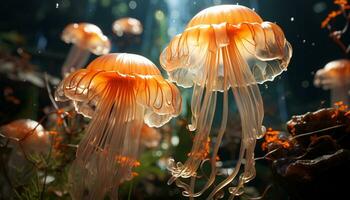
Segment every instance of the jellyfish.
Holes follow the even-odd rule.
[[[67,57],[62,67],[62,73],[63,77],[68,73],[84,67],[87,62],[90,55],[90,52],[96,55],[101,55],[109,53],[111,46],[109,39],[103,34],[100,28],[93,24],[87,23],[74,23],[66,26],[61,36],[62,40],[67,44],[71,43],[73,44]]]
[[[20,142],[23,149],[24,153],[43,153],[48,150],[50,142],[49,135],[47,131],[43,127],[40,123],[30,119],[20,119],[11,122],[7,124],[0,127],[0,133],[6,137],[12,139],[13,141]],[[20,154],[20,151],[16,152]]]
[[[76,199],[102,199],[106,194],[117,200],[119,185],[126,181],[131,180],[133,176],[133,168],[140,165],[138,158],[141,141],[141,130],[144,123],[151,127],[160,127],[179,114],[181,109],[181,95],[176,86],[162,77],[160,72],[154,64],[144,57],[133,54],[120,53],[122,54],[109,54],[99,57],[90,63],[86,69],[81,69],[69,75],[59,85],[55,95],[57,101],[73,101],[76,111],[91,119],[76,153],[76,158],[70,171],[70,179],[72,183],[71,195]]]
[[[280,27],[274,23],[264,21],[252,10],[246,7],[238,5],[221,5],[204,9],[192,18],[183,33],[175,36],[159,57],[161,65],[168,73],[170,80],[185,88],[193,87],[191,106],[192,116],[191,123],[188,127],[192,131],[196,131],[192,148],[188,159],[183,163],[170,160],[168,168],[172,175],[167,184],[175,182],[177,186],[183,189],[183,196],[195,197],[199,196],[213,185],[217,173],[216,160],[221,141],[226,128],[228,115],[228,90],[231,88],[240,115],[242,130],[239,157],[232,173],[212,189],[207,199],[213,199],[216,194],[238,177],[237,186],[229,188],[230,198],[242,194],[244,184],[255,178],[254,148],[256,144],[256,139],[262,137],[264,133],[264,128],[262,124],[264,112],[262,98],[257,84],[261,84],[267,81],[271,81],[277,76],[287,69],[292,53],[292,49]],[[211,130],[217,102],[217,96],[219,92],[223,94],[221,123],[216,140],[211,140]],[[198,168],[209,159],[211,170],[207,183],[198,191],[194,191]],[[244,170],[240,176],[239,173],[241,166]]]
[[[29,181],[32,174],[32,172],[29,172],[25,169],[31,168],[32,164],[28,159],[35,155],[47,155],[49,151],[51,143],[49,132],[45,130],[43,126],[39,122],[29,119],[20,119],[11,122],[0,127],[0,134],[8,138],[10,143],[6,143],[11,149],[7,163],[2,163],[0,164],[8,167],[7,174],[11,180],[17,180],[20,174],[20,179],[22,183]],[[0,190],[6,191],[6,185]],[[25,172],[26,173],[20,173],[18,172]]]
[[[330,62],[322,69],[318,70],[315,76],[314,81],[314,85],[317,87],[321,87],[325,90],[331,90],[331,101],[333,106],[335,103],[341,101],[347,105],[349,105],[350,101],[349,90],[350,92],[350,61],[346,59],[341,59],[343,60],[338,60]]]
[[[139,35],[143,32],[143,28],[141,22],[138,20],[134,18],[125,17],[127,18],[122,18],[115,21],[114,22],[112,26],[113,31],[116,35],[120,37],[124,35],[125,34]]]

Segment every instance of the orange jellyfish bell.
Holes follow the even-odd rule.
[[[30,119],[20,119],[11,122],[7,124],[0,127],[0,133],[7,137],[20,142],[22,146],[25,153],[43,153],[49,149],[50,141],[49,134],[40,123]]]
[[[96,55],[101,55],[109,53],[111,48],[111,44],[109,40],[102,32],[100,28],[93,24],[87,23],[73,23],[66,26],[62,33],[61,37],[64,42],[68,44],[73,44],[73,45],[68,55],[62,68],[63,75],[70,72],[83,67],[86,63],[90,55],[90,52]]]
[[[350,105],[350,61],[346,59],[341,60],[337,60],[330,62],[322,69],[318,70],[315,76],[314,81],[314,85],[317,87],[321,87],[326,90],[331,90],[331,101],[333,106],[335,103],[341,101],[347,105]]]
[[[120,37],[124,35],[125,34],[139,35],[143,32],[143,28],[141,22],[135,18],[125,17],[126,18],[122,18],[115,21],[114,22],[112,26],[113,31],[116,35]]]
[[[192,114],[192,122],[189,126],[190,130],[196,131],[194,143],[188,159],[184,164],[171,160],[169,167],[172,177],[168,183],[176,182],[178,186],[184,189],[183,195],[193,197],[199,196],[213,185],[217,171],[216,160],[219,147],[226,128],[228,111],[228,91],[231,87],[240,114],[242,126],[242,138],[239,158],[233,172],[223,181],[212,190],[207,199],[212,199],[223,188],[232,182],[237,176],[244,160],[244,172],[239,177],[237,186],[229,188],[232,197],[241,194],[244,184],[255,177],[254,147],[256,143],[256,139],[262,137],[264,130],[262,124],[264,112],[262,98],[257,84],[273,79],[287,69],[292,53],[292,49],[279,26],[270,22],[265,22],[252,10],[246,7],[237,5],[221,5],[208,8],[196,14],[188,24],[184,32],[174,37],[162,53],[160,57],[160,62],[162,66],[168,73],[171,80],[183,87],[193,87],[193,93],[191,106]],[[216,107],[218,91],[224,93],[221,125],[216,140],[210,140],[210,134]],[[194,189],[196,177],[200,176],[197,171],[206,159],[210,155],[211,171],[209,179],[202,189],[197,192]],[[186,178],[191,178],[190,184],[185,182]]]
[[[88,67],[71,74],[63,80],[56,91],[56,99],[60,101],[72,100],[77,111],[87,117],[92,118],[86,130],[85,136],[78,146],[77,156],[70,173],[70,178],[73,183],[71,194],[75,199],[102,199],[108,191],[114,200],[117,196],[118,185],[132,178],[132,169],[140,165],[138,158],[141,139],[141,130],[144,122],[151,127],[159,127],[166,123],[173,117],[179,115],[181,108],[181,98],[179,90],[171,83],[163,79],[160,72],[152,62],[139,55],[122,53],[124,54],[108,54],[100,57],[91,62]],[[88,188],[88,193],[84,192]]]

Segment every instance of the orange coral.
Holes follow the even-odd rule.
[[[348,1],[346,0],[334,0],[334,4],[342,6],[347,6],[348,5]]]
[[[336,108],[335,112],[334,113],[331,117],[334,118],[338,117],[340,112],[345,112],[344,116],[346,116],[350,114],[350,111],[348,110],[348,106],[346,105],[341,101],[335,103],[334,104]]]
[[[333,11],[329,13],[326,19],[322,21],[321,26],[321,28],[324,28],[328,26],[331,20],[342,14],[342,11]]]
[[[265,150],[267,150],[269,144],[273,143],[281,145],[284,148],[289,148],[291,146],[290,142],[285,140],[281,140],[279,137],[280,131],[273,130],[272,128],[268,128],[268,129],[265,135],[265,140],[262,145],[262,149]]]
[[[341,37],[344,35],[348,28],[347,24],[348,24],[350,19],[349,16],[348,10],[350,9],[350,5],[349,5],[347,0],[334,0],[334,4],[339,6],[338,10],[332,11],[329,13],[327,17],[323,20],[321,24],[321,28],[326,28],[328,29],[330,34],[329,35],[334,41],[346,54],[349,53],[348,47],[342,40],[341,42]],[[341,14],[346,20],[347,21],[342,29],[338,30],[335,30],[331,23],[333,20],[334,22],[336,17],[340,16]]]
[[[132,163],[131,165],[135,167],[137,167],[141,165],[140,162],[132,158],[125,156],[116,156],[116,159],[117,163],[122,165],[125,164]]]

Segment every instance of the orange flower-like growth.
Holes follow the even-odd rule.
[[[280,139],[279,136],[280,132],[272,129],[273,128],[268,128],[266,133],[265,136],[265,140],[262,144],[262,149],[266,151],[268,149],[268,145],[272,143],[281,145],[284,148],[289,148],[290,146],[290,145],[289,141]]]
[[[89,190],[88,199],[103,199],[104,194],[109,191],[114,196],[120,183],[132,179],[132,169],[137,161],[142,136],[141,131],[144,122],[151,127],[159,127],[166,123],[173,117],[179,115],[181,108],[181,95],[175,85],[163,79],[160,72],[154,64],[144,57],[132,54],[110,54],[100,57],[91,62],[88,67],[71,74],[61,82],[56,92],[56,99],[63,101],[72,100],[78,112],[91,119],[90,123],[86,130],[85,136],[79,145],[77,152],[77,158],[70,174],[79,174],[80,177],[72,176],[73,186],[72,195],[77,199],[84,199],[84,188]],[[82,178],[83,182],[77,178]],[[97,182],[93,185],[88,184]]]
[[[331,20],[332,20],[338,16],[342,14],[342,11],[333,11],[329,13],[327,17],[323,20],[321,24],[321,28],[324,28],[328,26]]]
[[[334,0],[334,4],[342,6],[347,6],[348,5],[348,1],[346,0]]]
[[[333,19],[334,19],[340,15],[342,15],[344,12],[345,11],[350,9],[350,5],[349,5],[347,0],[334,0],[334,4],[335,4],[339,6],[339,10],[333,11],[330,12],[326,18],[322,21],[321,26],[323,28],[327,27]]]
[[[334,103],[334,105],[336,108],[336,109],[332,115],[331,117],[334,119],[338,117],[339,117],[340,112],[341,113],[344,113],[344,116],[348,116],[350,113],[349,108],[348,110],[348,105],[344,104],[344,102],[343,101],[339,101],[339,102]]]

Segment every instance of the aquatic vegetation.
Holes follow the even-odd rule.
[[[277,144],[283,148],[289,148],[291,145],[291,143],[287,140],[284,138],[280,138],[280,131],[274,130],[272,128],[268,128],[266,132],[264,137],[265,141],[262,144],[262,148],[263,150],[267,150],[267,149],[270,144]]]
[[[68,44],[72,43],[73,45],[62,67],[62,76],[64,77],[66,74],[81,68],[84,67],[90,55],[90,52],[96,55],[100,55],[109,53],[111,46],[109,39],[103,34],[100,28],[93,24],[85,23],[74,23],[66,26],[62,33],[61,37],[64,42]]]
[[[141,132],[144,121],[150,127],[160,127],[179,114],[181,110],[181,95],[175,85],[163,79],[157,67],[149,60],[141,56],[133,54],[107,54],[96,59],[90,63],[86,69],[79,70],[71,74],[62,81],[56,91],[56,101],[73,101],[76,111],[91,119],[84,137],[77,148],[76,158],[70,171],[70,180],[72,184],[71,196],[76,199],[102,199],[107,192],[113,199],[117,198],[119,185],[133,177],[133,168],[141,164],[138,159],[142,136]]]
[[[346,104],[350,103],[349,99],[350,83],[348,80],[350,76],[350,61],[345,58],[329,62],[323,69],[319,69],[316,73],[314,79],[314,85],[317,87],[321,87],[325,90],[331,90],[331,105],[333,105],[340,100]],[[347,0],[334,0],[334,4],[338,5],[338,10],[330,12],[325,20],[322,22],[321,27],[326,28],[329,32],[329,36],[341,49],[346,58],[350,50],[349,46],[346,42],[345,38],[346,38],[345,34],[348,32],[348,28],[350,20],[350,13],[349,15],[350,6]],[[335,24],[339,24],[338,20],[340,16],[346,19],[345,20],[342,27],[338,28]]]
[[[348,26],[350,21],[350,13],[349,15],[350,6],[347,0],[333,0],[334,4],[338,5],[338,10],[332,11],[329,13],[327,17],[323,20],[321,24],[321,28],[326,28],[329,32],[329,36],[341,49],[344,53],[346,55],[348,54],[350,50],[349,45],[348,45],[343,41],[343,37],[348,30]],[[335,24],[339,16],[345,18],[345,22],[343,27],[337,29],[335,25]]]
[[[276,182],[274,184],[281,186],[288,192],[289,196],[298,199],[341,199],[347,195],[347,189],[343,182],[349,178],[350,174],[348,168],[350,165],[350,137],[349,133],[350,121],[350,117],[348,107],[341,102],[337,102],[336,107],[323,109],[301,115],[294,116],[287,123],[288,133],[279,132],[278,138],[286,138],[290,145],[287,149],[280,144],[281,140],[272,141],[267,147],[267,156],[265,156],[270,162]]]
[[[350,104],[350,98],[349,94],[350,88],[350,60],[344,59],[336,60],[328,63],[324,68],[317,71],[314,78],[314,84],[316,87],[320,87],[326,90],[331,90],[331,101],[334,106],[336,102],[342,101],[346,104]]]
[[[134,18],[126,17],[127,18],[122,18],[115,21],[114,22],[112,26],[112,29],[115,34],[120,37],[124,35],[125,34],[139,35],[142,34],[143,30],[143,29],[142,25],[140,21]]]
[[[191,19],[183,33],[175,36],[160,56],[161,65],[168,73],[172,81],[185,88],[193,87],[193,93],[191,106],[192,114],[192,122],[189,126],[189,130],[196,131],[193,145],[187,161],[183,164],[172,160],[169,167],[172,174],[169,184],[174,182],[184,190],[183,195],[191,197],[196,197],[201,195],[213,184],[218,170],[216,164],[218,150],[226,128],[228,111],[228,92],[231,87],[240,114],[242,125],[242,138],[239,158],[233,172],[224,180],[212,190],[207,199],[211,199],[226,186],[234,181],[238,175],[242,165],[244,165],[244,172],[239,176],[237,186],[229,188],[230,199],[242,194],[244,185],[255,177],[254,149],[257,138],[261,138],[265,133],[262,123],[264,112],[262,99],[257,84],[273,79],[287,69],[292,53],[292,49],[279,26],[270,22],[265,22],[252,10],[246,7],[237,5],[222,5],[208,8],[200,12]],[[216,108],[218,92],[223,92],[223,108],[220,127],[216,140],[211,140],[211,129]],[[194,191],[196,178],[199,177],[197,170],[209,157],[211,172],[207,182],[200,191]],[[190,177],[190,184],[184,181]]]

